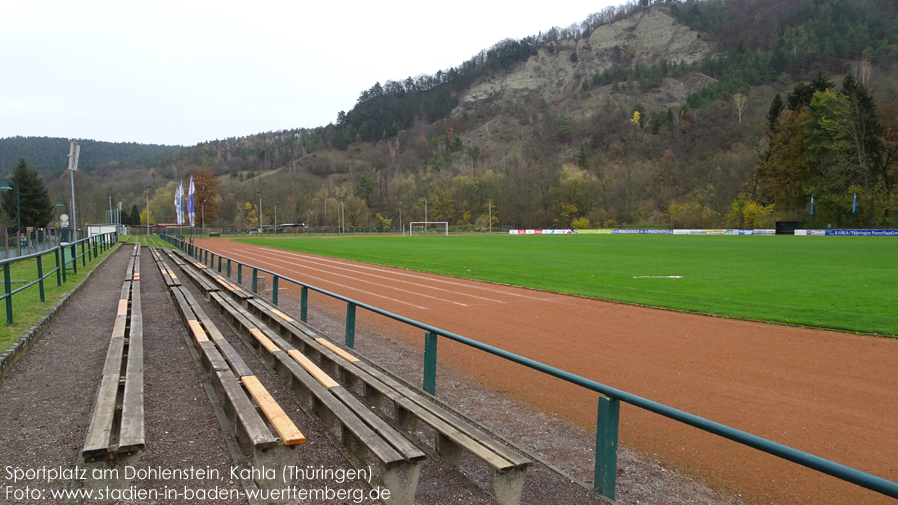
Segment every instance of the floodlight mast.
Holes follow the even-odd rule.
[[[78,160],[80,153],[80,145],[74,141],[70,141],[70,152],[68,156],[68,169],[70,170],[71,180],[72,217],[72,228],[74,235],[74,239],[77,240],[77,226],[75,201],[74,178],[74,172],[77,171]]]

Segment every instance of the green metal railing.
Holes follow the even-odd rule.
[[[41,252],[0,261],[4,275],[4,292],[0,300],[5,300],[7,324],[13,324],[13,295],[37,284],[39,288],[40,301],[45,302],[44,280],[56,273],[58,287],[67,282],[65,265],[72,263],[73,273],[77,274],[77,264],[80,257],[82,266],[86,267],[88,261],[92,261],[114,244],[118,239],[118,235],[115,231],[101,235],[96,235],[74,242],[49,249]],[[32,258],[36,260],[37,278],[16,289],[11,289],[11,265]],[[55,267],[45,273],[43,266],[43,256],[52,255],[55,260]],[[65,253],[70,250],[70,257],[65,259]],[[82,253],[78,254],[77,249],[80,244]]]
[[[309,290],[347,303],[345,341],[347,347],[354,348],[356,310],[360,308],[425,331],[424,369],[422,389],[432,395],[436,394],[437,341],[440,336],[582,387],[600,394],[597,411],[594,489],[610,499],[615,499],[615,491],[620,401],[736,442],[893,498],[898,498],[898,483],[828,460],[632,394],[530,359],[378,308],[310,285],[273,272],[218,255],[220,263],[223,258],[238,265],[238,282],[242,265],[252,269],[253,281],[253,293],[257,292],[256,280],[259,272],[267,273],[274,279],[273,287],[277,287],[277,278],[301,286],[300,309],[300,320],[307,322]],[[214,259],[215,253],[191,246],[192,257],[199,259],[207,253]],[[168,236],[161,237],[187,253],[186,243]],[[277,305],[277,290],[273,288],[272,302]]]

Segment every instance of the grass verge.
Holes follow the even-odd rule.
[[[61,299],[69,292],[104,258],[111,252],[110,248],[83,266],[82,260],[78,259],[78,273],[74,274],[71,269],[66,271],[66,281],[61,286],[57,286],[57,276],[55,272],[44,279],[45,302],[41,302],[38,283],[13,295],[13,324],[6,324],[6,310],[5,299],[0,305],[2,322],[0,326],[0,352],[4,351]],[[36,258],[13,263],[10,267],[10,277],[14,281],[10,287],[14,290],[38,278]],[[56,267],[55,254],[49,253],[42,257],[42,266],[45,275]],[[127,237],[123,237],[119,240],[124,242]]]

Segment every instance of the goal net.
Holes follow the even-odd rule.
[[[448,222],[411,222],[409,225],[409,235],[411,236],[417,234],[422,235],[426,234],[449,235],[448,230]]]

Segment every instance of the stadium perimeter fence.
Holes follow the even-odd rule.
[[[259,271],[272,277],[272,303],[278,305],[278,285],[281,280],[300,286],[300,319],[307,323],[309,290],[346,303],[345,332],[344,344],[349,348],[354,348],[356,312],[359,308],[425,331],[425,345],[422,390],[436,397],[437,338],[441,337],[457,342],[581,387],[599,394],[596,427],[594,478],[593,489],[614,501],[617,469],[617,453],[620,403],[623,402],[727,439],[893,498],[898,498],[898,483],[763,438],[632,394],[539,362],[427,324],[404,317],[282,275],[272,271],[244,263],[164,234],[164,240],[196,259],[209,263],[220,272],[225,267],[229,275],[234,264],[240,272],[244,267],[252,274],[252,292],[257,293]]]

